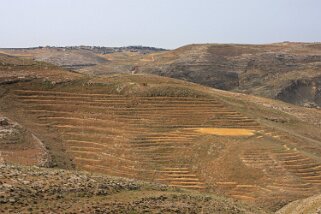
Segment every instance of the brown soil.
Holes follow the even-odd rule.
[[[316,109],[308,109],[272,100],[217,90],[178,80],[150,75],[116,75],[99,78],[93,78],[70,72],[54,66],[33,61],[25,61],[19,58],[0,54],[1,66],[0,110],[2,117],[10,118],[8,123],[1,119],[0,164],[9,163],[29,165],[49,165],[70,170],[79,170],[153,182],[197,191],[196,195],[164,193],[159,189],[141,189],[136,193],[116,191],[111,197],[102,197],[94,192],[92,180],[82,186],[82,182],[68,183],[63,175],[59,177],[61,171],[34,169],[29,179],[27,169],[4,166],[0,182],[5,194],[13,194],[11,201],[5,201],[4,211],[9,213],[16,209],[22,212],[32,212],[34,207],[43,211],[48,202],[52,202],[50,209],[103,213],[109,213],[111,208],[121,213],[132,209],[138,212],[150,210],[168,212],[249,212],[248,206],[261,208],[267,212],[273,212],[292,201],[321,193],[321,128],[321,111]],[[244,202],[248,205],[237,206],[232,200],[226,201],[227,207],[222,207],[220,198],[207,201],[204,195],[213,193],[226,196]],[[32,188],[31,192],[27,190],[20,195],[20,189]],[[69,177],[75,175],[75,171],[66,171]],[[22,175],[28,178],[24,184],[20,179]],[[34,189],[44,189],[44,196]],[[28,202],[31,193],[35,199]],[[81,207],[74,201],[80,200]],[[103,189],[108,187],[98,188],[104,194]],[[0,195],[2,200],[9,198]],[[156,53],[153,59],[157,63]],[[17,185],[21,181],[24,186]],[[19,201],[20,196],[25,202]],[[131,183],[126,181],[124,186]],[[87,181],[91,179],[85,176]]]
[[[283,103],[213,90],[181,81],[161,77],[140,75],[119,75],[106,78],[81,79],[44,87],[42,81],[23,82],[5,86],[5,92],[1,99],[1,112],[36,134],[39,139],[46,145],[55,165],[61,168],[76,169],[167,184],[171,186],[221,194],[243,201],[254,206],[262,207],[267,211],[275,211],[291,201],[309,196],[321,192],[320,129],[315,122],[320,121],[321,111],[292,107],[293,114],[289,115]],[[209,131],[211,134],[199,133],[198,129]]]

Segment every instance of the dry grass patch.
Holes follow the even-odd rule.
[[[210,135],[227,136],[251,136],[255,134],[255,130],[246,129],[232,128],[198,128],[196,129],[192,129],[195,131],[202,134]]]

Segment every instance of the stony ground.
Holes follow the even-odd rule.
[[[18,125],[20,124],[14,123],[13,123],[6,118],[0,116],[0,143],[3,144],[12,144],[21,143],[19,142],[23,141],[23,130],[21,126]]]
[[[283,214],[302,213],[309,213],[320,214],[321,212],[321,195],[317,195],[304,199],[295,201],[287,205],[283,208],[276,212],[278,214]]]
[[[210,213],[263,213],[263,211],[250,208],[246,205],[241,204],[228,199],[211,195],[200,194],[195,192],[173,189],[163,185],[138,182],[138,181],[98,175],[82,172],[40,168],[36,167],[25,167],[9,165],[0,165],[0,213],[108,213]]]

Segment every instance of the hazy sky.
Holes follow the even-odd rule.
[[[140,45],[173,48],[192,43],[267,43],[285,41],[321,41],[321,0],[315,0],[0,0],[0,47],[23,47],[51,45],[61,46],[72,45],[122,46],[133,45]]]

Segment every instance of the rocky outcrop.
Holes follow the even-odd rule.
[[[219,44],[197,45],[190,45],[171,51],[160,54],[154,56],[154,61],[142,66],[141,71],[144,72],[186,80],[215,88],[240,92],[278,99],[298,105],[313,107],[320,106],[320,89],[321,51],[318,47],[318,44],[292,43],[278,43],[280,44],[262,45],[237,45],[231,44],[227,45]]]
[[[295,201],[287,205],[275,213],[278,214],[285,214],[304,213],[314,213],[316,214],[321,213],[321,195],[314,195],[316,196],[308,197],[308,198]]]
[[[32,135],[33,140],[34,138],[34,143],[36,144],[40,151],[40,154],[38,159],[38,163],[34,164],[37,166],[44,167],[50,167],[51,165],[51,157],[45,146],[42,142],[42,141],[37,138],[33,133]]]
[[[292,81],[289,86],[285,87],[279,94],[276,95],[277,99],[283,100],[283,101],[307,107],[317,108],[321,108],[321,76],[311,79],[300,79]]]
[[[11,121],[8,118],[4,117],[0,117],[0,144],[18,144],[23,142],[24,140],[24,131],[22,127],[18,124]]]

